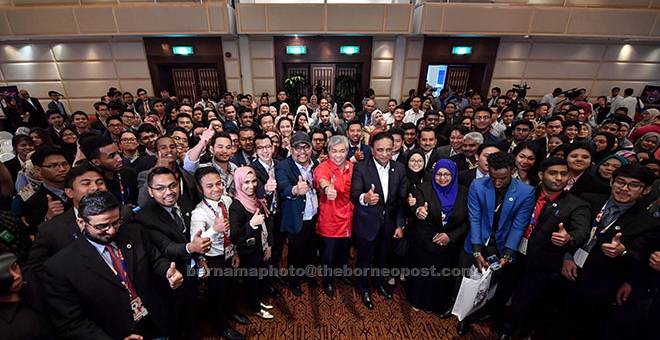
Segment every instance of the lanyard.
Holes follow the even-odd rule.
[[[112,254],[113,256],[118,256],[119,260],[121,264],[122,271],[118,272],[113,265],[112,271],[129,293],[131,299],[137,297],[137,293],[134,288],[127,273],[127,267],[122,253],[120,249],[116,249],[116,255],[115,255],[113,250],[108,249]]]
[[[118,171],[117,175],[119,183],[120,196],[121,204],[124,205],[126,204],[126,195],[125,190],[123,185],[121,176],[119,172]]]
[[[223,233],[223,248],[226,249],[229,245],[230,242],[228,236],[228,232],[226,231],[224,232]],[[213,212],[216,217],[219,217],[219,213],[210,205],[206,199],[202,199],[203,203]],[[224,218],[227,219],[228,217],[226,213],[225,215],[226,209],[223,209]],[[221,201],[219,201],[219,204],[222,204],[224,207],[224,203]]]

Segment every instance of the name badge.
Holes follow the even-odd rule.
[[[140,297],[135,297],[137,298],[132,299],[130,303],[133,314],[134,321],[137,322],[144,318],[144,317],[148,315],[148,310],[144,306],[141,301]]]
[[[524,237],[522,237],[518,249],[518,250],[521,254],[526,255],[527,248],[528,244],[528,239]]]
[[[579,248],[575,253],[573,257],[573,259],[577,266],[581,268],[583,267],[589,254],[590,253],[581,248]]]

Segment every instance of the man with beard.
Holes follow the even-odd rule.
[[[136,226],[122,226],[119,203],[113,195],[107,192],[98,191],[87,195],[80,202],[79,216],[76,221],[85,237],[80,237],[71,245],[54,256],[45,263],[47,299],[51,309],[51,319],[61,336],[74,339],[131,339],[152,338],[166,336],[168,327],[162,302],[154,290],[157,283],[165,284],[173,290],[182,284],[183,277],[174,264],[169,262],[148,242],[143,238],[140,228]]]
[[[102,136],[93,136],[84,140],[80,148],[89,163],[93,164],[103,173],[108,191],[115,195],[122,205],[136,205],[138,196],[137,175],[135,170],[129,167],[125,167],[117,145],[112,142],[109,138]]]
[[[347,160],[351,161],[352,163],[356,163],[363,160],[371,157],[371,152],[369,147],[362,142],[362,134],[363,128],[361,122],[357,120],[354,120],[348,123],[348,128],[347,133],[349,141],[349,150],[347,154]]]
[[[201,199],[195,185],[195,181],[192,175],[180,168],[177,162],[179,156],[176,143],[171,136],[163,136],[156,139],[157,160],[154,167],[165,167],[169,169],[175,174],[181,190],[181,194],[187,199],[194,204],[200,203]],[[145,206],[149,200],[149,196],[146,184],[148,175],[151,170],[146,170],[139,173],[137,178],[139,190],[138,203],[139,206]]]
[[[64,195],[64,184],[65,178],[70,169],[70,165],[67,161],[64,154],[60,149],[52,147],[41,147],[31,155],[31,160],[36,174],[42,179],[42,183],[38,190],[23,204],[23,214],[21,218],[32,230],[36,230],[37,226],[44,221],[51,219],[62,213],[71,206],[71,201]]]
[[[233,174],[237,166],[230,161],[234,152],[235,145],[233,144],[230,136],[226,133],[217,133],[211,128],[207,128],[202,134],[197,145],[189,150],[184,159],[184,163],[183,168],[187,171],[192,174],[201,166],[214,166],[218,171],[223,181],[223,184],[228,195],[234,196],[234,187]],[[200,164],[200,158],[202,153],[207,150],[212,156],[211,162]]]
[[[534,127],[531,121],[522,119],[524,120],[515,120],[511,125],[512,137],[511,141],[504,140],[497,146],[502,150],[511,153],[516,146],[522,142],[527,141]]]
[[[470,132],[463,137],[463,141],[461,149],[462,152],[449,158],[455,162],[459,171],[470,170],[478,166],[478,161],[477,150],[481,144],[484,144],[484,140],[483,135],[477,132]]]
[[[230,161],[238,166],[245,166],[250,164],[255,161],[257,157],[255,152],[254,145],[254,139],[256,134],[254,129],[250,126],[242,126],[238,132],[239,136],[239,148]]]

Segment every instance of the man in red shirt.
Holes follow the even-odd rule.
[[[314,172],[314,182],[320,193],[319,208],[319,216],[316,231],[320,237],[322,245],[320,256],[322,264],[327,268],[340,268],[347,263],[350,245],[351,231],[354,207],[350,200],[351,179],[354,164],[346,160],[350,141],[344,136],[335,135],[328,140],[328,159],[318,165]],[[324,276],[323,281],[323,290],[328,297],[334,297],[333,276]]]

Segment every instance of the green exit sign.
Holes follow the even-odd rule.
[[[340,46],[339,52],[343,55],[355,55],[359,54],[360,50],[360,47],[358,46]]]
[[[295,45],[297,46],[286,46],[286,54],[291,55],[304,55],[307,53],[307,49],[306,46],[299,46]]]
[[[192,46],[172,46],[172,53],[175,55],[189,56],[194,54],[194,50]]]
[[[472,47],[470,46],[453,46],[452,49],[452,54],[455,55],[470,55],[472,52]]]

